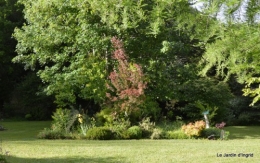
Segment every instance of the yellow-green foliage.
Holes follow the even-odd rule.
[[[138,139],[142,138],[142,129],[138,126],[133,126],[129,128],[128,128],[127,132],[130,138],[133,139]]]
[[[179,130],[168,131],[166,134],[166,138],[169,139],[188,139],[189,138],[181,129]]]
[[[94,127],[96,128],[92,128],[88,130],[86,134],[86,138],[92,140],[108,140],[112,139],[112,132],[109,128],[105,127]]]
[[[201,135],[201,131],[204,129],[205,129],[206,124],[205,123],[202,119],[201,121],[197,121],[194,123],[190,123],[186,125],[183,125],[182,127],[182,131],[190,137],[195,136],[199,136]]]

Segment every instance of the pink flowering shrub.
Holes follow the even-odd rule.
[[[220,123],[219,123],[215,125],[216,128],[223,129],[225,127],[226,123],[224,122]]]
[[[119,113],[130,114],[130,113],[139,109],[139,105],[143,103],[144,97],[144,90],[146,87],[146,83],[144,80],[144,75],[141,66],[135,63],[129,63],[128,58],[123,47],[123,42],[115,37],[112,37],[111,41],[115,49],[113,57],[117,62],[117,66],[113,68],[113,70],[109,76],[109,83],[107,83],[107,87],[109,91],[105,94],[108,99],[108,103],[112,104],[112,107],[117,110],[112,114],[115,116]]]

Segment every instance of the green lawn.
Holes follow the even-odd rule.
[[[102,163],[110,162],[115,163],[119,162],[148,163],[166,163],[170,162],[205,163],[211,163],[234,162],[238,163],[245,162],[260,162],[260,127],[228,127],[225,129],[231,132],[231,139],[227,141],[191,140],[126,140],[104,141],[72,140],[40,140],[35,137],[39,130],[49,126],[50,122],[2,122],[1,124],[9,130],[5,131],[0,131],[0,137],[3,141],[1,146],[5,150],[10,151],[10,155],[7,160],[12,163],[87,163],[91,162]],[[237,154],[236,157],[216,157],[218,156],[225,153]],[[247,153],[253,154],[253,157],[238,157],[239,152],[240,153],[248,154]]]

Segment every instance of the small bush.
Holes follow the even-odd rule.
[[[64,139],[66,138],[65,134],[61,131],[57,130],[45,129],[44,130],[40,132],[37,136],[38,138],[43,139]]]
[[[127,130],[130,126],[131,123],[130,123],[129,119],[119,118],[115,119],[113,122],[109,123],[106,123],[106,126],[110,128],[110,129],[113,133],[113,138],[116,139],[128,139],[130,138],[128,133]]]
[[[72,131],[76,121],[78,117],[79,112],[77,110],[73,110],[58,108],[53,114],[52,118],[53,118],[52,126],[51,129],[54,130],[62,131],[66,134],[67,134]]]
[[[66,131],[68,122],[70,118],[71,111],[67,109],[58,108],[53,114],[52,116],[53,120],[52,127],[53,130],[62,130]]]
[[[110,127],[110,129],[112,133],[112,138],[115,139],[119,140],[120,139],[129,139],[130,137],[127,130],[123,130],[116,128]]]
[[[111,130],[109,128],[105,127],[94,127],[96,128],[92,128],[88,130],[86,134],[86,138],[92,140],[109,140],[113,138],[113,134]]]
[[[229,138],[230,132],[229,131],[225,131],[224,136],[224,140],[228,140]]]
[[[183,125],[182,127],[182,131],[190,137],[197,137],[201,135],[201,131],[204,129],[205,129],[206,124],[205,123],[202,119],[201,121],[197,121],[194,123],[190,123],[187,125]]]
[[[188,139],[189,137],[181,130],[176,130],[172,131],[168,131],[166,135],[166,138],[171,139]]]
[[[128,134],[130,139],[138,139],[142,138],[142,131],[140,127],[138,126],[134,126],[130,127],[127,131]]]
[[[26,114],[25,117],[26,120],[32,120],[32,115],[30,114]]]
[[[145,118],[139,123],[139,127],[142,129],[143,137],[145,138],[149,138],[153,132],[153,131],[155,127],[155,123],[150,121],[150,118],[148,117],[146,118]]]
[[[201,135],[202,137],[207,138],[210,136],[214,135],[215,137],[215,138],[219,139],[217,138],[220,138],[220,134],[221,130],[217,128],[208,128],[203,130],[202,129]]]
[[[113,132],[113,139],[130,139],[130,136],[128,130],[119,130],[115,132]]]
[[[141,114],[147,117],[152,117],[152,119],[157,120],[155,121],[159,120],[160,116],[161,108],[160,108],[158,103],[152,98],[148,96],[146,96],[145,101],[141,104],[140,109],[142,112]]]
[[[150,137],[152,139],[159,139],[164,138],[164,134],[163,130],[156,128],[154,128],[152,133]]]
[[[77,117],[79,125],[79,131],[81,135],[86,136],[87,131],[91,128],[94,128],[96,126],[96,122],[94,117],[91,118],[85,114],[78,114]]]
[[[0,163],[7,163],[6,159],[5,159],[4,155],[0,154]]]

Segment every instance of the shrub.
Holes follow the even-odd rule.
[[[104,125],[106,123],[111,123],[113,122],[113,118],[112,113],[113,113],[113,109],[109,108],[105,108],[103,109],[95,115],[96,120],[99,125]]]
[[[71,114],[70,110],[66,109],[59,108],[53,113],[52,118],[53,118],[52,129],[55,130],[59,130],[61,131],[66,130],[68,121],[69,121],[70,114]]]
[[[220,129],[216,128],[209,128],[202,130],[201,135],[202,137],[207,138],[210,136],[214,135],[216,139],[217,138],[220,138]]]
[[[180,129],[184,124],[184,122],[179,120],[177,120],[173,122],[166,120],[163,121],[163,122],[157,125],[156,126],[164,130],[165,131],[171,131]]]
[[[26,120],[32,120],[32,115],[30,114],[26,114],[25,117]]]
[[[106,123],[107,127],[111,128],[110,129],[113,133],[114,138],[117,139],[128,139],[130,138],[128,133],[127,130],[130,126],[131,123],[130,123],[129,119],[121,118],[116,118],[113,122],[109,124],[110,123]]]
[[[111,130],[107,127],[94,127],[96,128],[92,128],[88,130],[86,134],[86,138],[92,140],[109,140],[113,138],[113,134]]]
[[[66,138],[65,134],[61,131],[60,130],[56,130],[46,129],[46,128],[38,134],[37,137],[41,139],[64,139]]]
[[[143,117],[152,117],[156,122],[160,117],[161,108],[160,108],[158,103],[152,98],[148,96],[147,95],[143,103],[140,105],[141,115],[143,115]]]
[[[229,131],[225,131],[224,136],[224,140],[228,140],[230,133]]]
[[[219,129],[223,129],[225,127],[226,123],[224,122],[220,122],[222,123],[218,123],[214,126]]]
[[[144,118],[143,119],[139,124],[139,126],[142,130],[143,136],[145,138],[149,138],[153,132],[153,130],[155,127],[155,123],[150,121],[150,118],[148,117]]]
[[[96,125],[96,121],[94,117],[91,118],[85,114],[78,114],[77,117],[78,120],[80,133],[84,136],[86,136],[87,130],[91,129],[89,128],[94,128]]]
[[[134,126],[130,127],[127,131],[128,134],[130,139],[138,139],[142,138],[142,131],[140,127],[138,126]]]
[[[86,136],[83,135],[75,132],[71,132],[65,135],[65,139],[74,139],[72,140],[79,139],[86,139]]]
[[[156,128],[154,128],[152,133],[150,137],[152,139],[159,139],[164,138],[164,134],[163,130]]]
[[[2,154],[0,154],[0,163],[7,163],[5,156]]]
[[[201,121],[197,121],[194,123],[190,123],[187,125],[183,125],[182,127],[182,131],[190,137],[197,137],[201,135],[201,132],[204,128],[205,130],[205,125],[206,125],[204,121],[202,119]]]
[[[113,132],[112,130],[113,134],[113,139],[130,139],[130,134],[129,136],[128,130],[120,130]]]
[[[183,131],[179,129],[180,130],[168,131],[166,134],[166,138],[171,139],[188,139],[189,138]]]
[[[68,134],[78,117],[78,112],[77,110],[73,110],[58,108],[54,113],[52,117],[53,118],[52,129],[52,130],[56,130],[64,132],[66,134]]]

